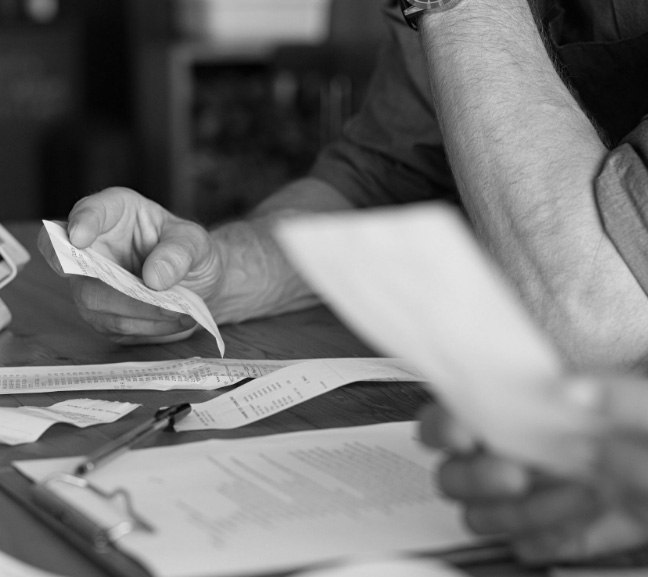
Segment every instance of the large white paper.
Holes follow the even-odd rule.
[[[536,328],[514,294],[482,252],[457,211],[441,204],[429,204],[400,209],[371,211],[300,218],[283,224],[276,233],[289,258],[314,288],[364,338],[385,353],[408,359],[427,377],[435,393],[466,428],[492,448],[504,454],[565,473],[584,474],[591,466],[592,450],[588,437],[596,427],[593,417],[570,405],[562,394],[558,380],[563,371],[560,358],[546,337]]]
[[[153,533],[137,531],[120,539],[117,546],[143,563],[155,577],[178,577],[231,576],[289,570],[317,562],[346,557],[447,549],[476,543],[476,539],[462,527],[460,508],[437,493],[431,478],[442,455],[425,449],[416,437],[417,423],[403,422],[388,424],[306,432],[237,440],[215,440],[177,446],[132,451],[87,476],[92,482],[107,490],[123,487],[129,490],[138,513],[156,529]],[[76,459],[21,461],[13,465],[34,480],[41,480],[53,472],[72,470]]]
[[[80,428],[84,428],[89,426],[114,422],[134,410],[141,405],[124,402],[117,402],[93,399],[70,399],[47,407],[25,406],[14,408],[0,407],[0,443],[15,445],[36,441],[47,429],[56,423],[68,423]]]
[[[70,244],[66,230],[58,224],[48,221],[43,221],[64,273],[96,278],[117,290],[133,298],[149,304],[169,310],[189,315],[212,334],[217,342],[220,354],[224,355],[225,345],[218,328],[209,310],[203,300],[193,292],[181,286],[176,286],[164,291],[155,291],[147,287],[142,280],[91,248],[79,249]]]
[[[421,374],[407,362],[399,359],[375,358],[351,358],[347,359],[317,359],[294,364],[258,378],[212,400],[192,405],[192,412],[175,426],[177,431],[212,429],[229,429],[238,427],[260,420],[347,384],[360,381],[407,381],[414,382],[423,380]]]
[[[6,554],[0,550],[0,575],[3,577],[63,577],[59,574],[56,574],[34,567]]]

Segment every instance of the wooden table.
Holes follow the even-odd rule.
[[[48,266],[36,248],[37,223],[15,223],[7,226],[32,254],[32,260],[14,281],[0,293],[14,316],[11,325],[0,334],[0,364],[5,366],[90,364],[132,361],[152,361],[196,356],[218,357],[214,339],[204,330],[184,342],[152,346],[124,347],[114,344],[87,326],[76,312],[66,279],[59,278]],[[336,390],[280,414],[237,430],[222,432],[161,433],[156,444],[183,443],[211,437],[249,436],[314,428],[323,428],[412,419],[429,398],[417,384],[408,383],[383,385],[359,383]],[[253,359],[276,359],[374,356],[373,352],[347,330],[322,306],[305,311],[264,320],[222,327],[228,358]],[[115,423],[82,429],[66,425],[55,425],[35,443],[12,447],[0,445],[0,467],[19,459],[85,454],[149,416],[154,408],[182,401],[199,402],[216,396],[218,392],[100,391],[81,393],[85,397],[141,403],[150,411],[138,410]],[[104,573],[0,493],[0,549],[37,566],[72,577],[104,577]],[[49,405],[67,398],[79,398],[79,391],[50,394],[0,395],[0,406]],[[512,564],[489,564],[471,569],[476,575],[521,576],[535,574]]]

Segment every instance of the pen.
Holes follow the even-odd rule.
[[[99,466],[114,458],[133,447],[137,443],[143,441],[162,429],[171,428],[175,423],[183,418],[191,412],[191,405],[187,403],[181,403],[168,407],[159,409],[152,418],[132,429],[91,453],[74,469],[74,475],[82,476],[94,470]]]

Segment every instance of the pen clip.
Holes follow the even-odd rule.
[[[173,430],[173,425],[191,411],[191,405],[187,403],[181,403],[172,406],[159,409],[151,419],[138,425],[117,438],[110,441],[91,453],[80,463],[76,467],[73,472],[74,476],[81,477],[94,470],[101,465],[115,458],[162,429]]]
[[[119,487],[108,492],[83,478],[66,473],[55,473],[32,488],[35,501],[51,516],[91,542],[97,550],[101,550],[118,539],[135,530],[154,532],[153,526],[136,512],[131,497],[126,489]]]
[[[191,412],[191,405],[188,403],[182,403],[158,409],[155,414],[154,419],[157,421],[165,419],[169,419],[165,430],[173,430],[175,424]]]

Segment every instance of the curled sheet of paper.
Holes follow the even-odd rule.
[[[94,425],[114,422],[137,408],[139,404],[90,399],[73,399],[54,404],[49,407],[40,407],[26,406],[14,408],[0,407],[0,443],[12,445],[34,442],[51,426],[56,423],[67,423],[82,428]]]
[[[212,400],[192,405],[192,412],[174,427],[178,431],[236,428],[265,418],[337,388],[357,381],[422,381],[423,377],[415,368],[405,361],[398,359],[377,358],[319,359],[294,364],[240,386],[230,393],[224,394]]]
[[[591,440],[599,425],[597,418],[569,401],[558,381],[563,371],[561,360],[544,334],[535,326],[513,292],[481,250],[458,211],[442,204],[429,204],[399,209],[384,209],[297,219],[283,223],[276,234],[287,255],[308,282],[361,336],[387,354],[409,359],[428,379],[435,394],[467,430],[497,452],[566,474],[583,475],[590,469],[594,449]]]
[[[301,361],[295,360],[245,360],[195,358],[150,362],[135,362],[89,365],[0,367],[0,394],[33,393],[60,391],[131,389],[132,390],[169,390],[176,389],[199,390],[211,390],[232,385],[246,378],[256,378]]]
[[[133,298],[149,304],[169,310],[189,315],[214,336],[217,342],[220,354],[224,355],[225,345],[216,323],[203,300],[190,290],[178,285],[166,291],[155,291],[147,287],[142,280],[91,248],[78,249],[70,243],[66,230],[59,225],[49,221],[43,221],[64,273],[96,278],[117,290]]]

